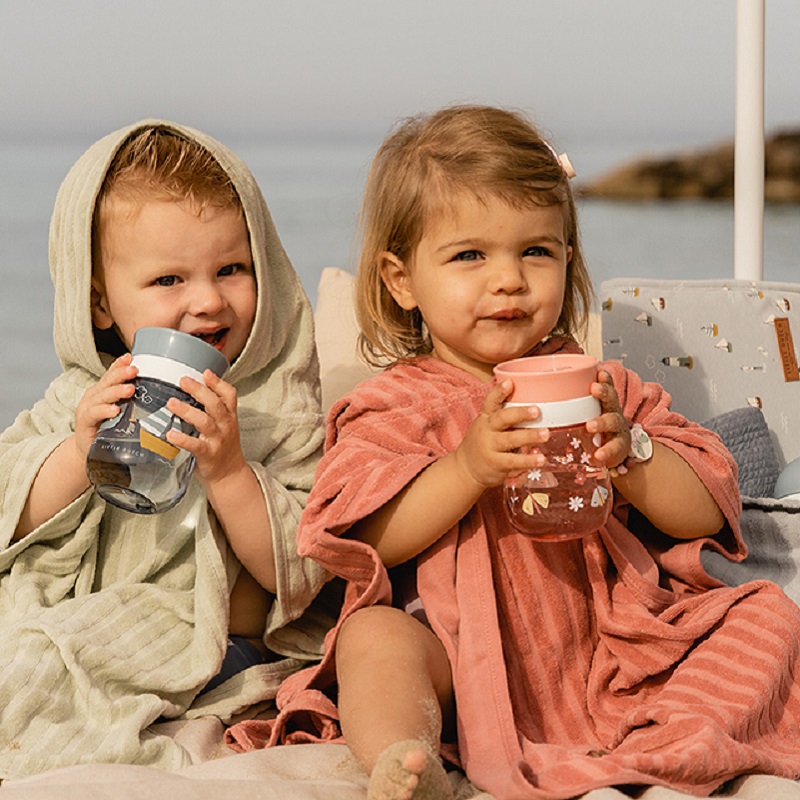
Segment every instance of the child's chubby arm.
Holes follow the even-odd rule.
[[[271,527],[265,499],[260,485],[242,450],[237,411],[237,392],[233,386],[207,370],[203,376],[205,385],[190,378],[182,378],[181,387],[204,407],[199,409],[172,397],[167,407],[198,430],[196,438],[172,429],[167,435],[169,441],[193,454],[196,460],[195,475],[204,487],[209,501],[235,554],[245,569],[261,587],[274,594],[277,590]]]
[[[545,457],[537,453],[526,455],[516,451],[523,446],[534,446],[548,439],[549,431],[544,428],[516,428],[521,422],[534,419],[540,414],[536,406],[504,408],[503,404],[513,388],[510,380],[491,388],[487,395],[480,413],[470,426],[461,443],[455,450],[430,465],[389,502],[351,528],[348,535],[370,544],[375,548],[387,567],[397,566],[415,556],[433,544],[466,514],[486,489],[501,485],[508,476],[544,465]]]
[[[86,470],[86,457],[101,423],[119,414],[119,402],[131,397],[134,391],[133,379],[138,371],[131,365],[131,354],[125,354],[113,362],[98,382],[86,390],[76,409],[75,431],[56,448],[43,463],[31,487],[13,539],[17,540],[28,534],[82,494],[90,485]]]
[[[644,463],[636,464],[626,471],[617,469],[628,457],[631,444],[631,434],[610,375],[602,369],[598,374],[598,381],[592,385],[592,394],[601,401],[602,415],[586,423],[591,433],[601,433],[606,441],[596,454],[596,459],[610,469],[615,488],[652,523],[661,531],[676,538],[689,539],[711,536],[719,532],[725,521],[722,511],[704,484],[688,463],[670,448],[654,440],[652,458]]]

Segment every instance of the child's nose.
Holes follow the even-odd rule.
[[[194,316],[205,315],[212,315],[222,309],[225,304],[225,300],[224,296],[217,285],[213,283],[204,283],[196,285],[193,289],[191,306],[190,311]]]
[[[527,287],[527,283],[524,270],[523,265],[519,259],[510,257],[496,259],[491,274],[491,288],[494,293],[515,293],[523,290]]]

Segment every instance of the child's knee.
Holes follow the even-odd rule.
[[[372,649],[377,638],[382,639],[388,636],[394,637],[402,634],[402,631],[408,627],[407,620],[410,619],[404,611],[388,606],[377,605],[360,609],[352,614],[343,622],[337,638],[337,650],[358,646],[361,643]]]
[[[398,654],[403,654],[405,659],[415,653],[421,654],[426,648],[426,639],[434,636],[431,632],[415,619],[403,611],[389,606],[374,606],[361,609],[351,615],[344,621],[338,634],[336,644],[337,662],[347,659],[367,660],[371,662],[397,658]]]

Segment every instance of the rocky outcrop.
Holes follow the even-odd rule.
[[[734,144],[729,142],[704,150],[694,151],[672,157],[656,158],[643,158],[622,166],[582,186],[578,191],[582,196],[624,200],[732,199],[734,189]],[[765,143],[765,198],[767,202],[784,203],[800,203],[800,129],[779,132],[769,137]]]

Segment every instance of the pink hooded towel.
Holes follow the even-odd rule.
[[[671,411],[669,397],[657,384],[646,384],[616,361],[602,365],[612,375],[627,420],[641,423],[651,436],[680,454],[700,476],[726,516],[727,526],[715,539],[676,541],[651,528],[619,497],[605,528],[581,541],[539,543],[511,530],[504,514],[500,489],[486,491],[467,516],[417,559],[417,588],[431,627],[444,644],[451,664],[457,705],[458,760],[473,784],[503,800],[570,798],[601,786],[628,784],[663,785],[705,796],[731,777],[753,772],[800,777],[800,610],[774,585],[763,580],[730,589],[706,574],[700,560],[701,547],[713,547],[735,561],[746,556],[737,523],[740,510],[734,463],[717,436]],[[299,550],[348,582],[341,622],[358,608],[393,601],[391,578],[371,546],[341,536],[354,523],[384,505],[428,465],[457,447],[480,408],[488,387],[477,379],[432,357],[398,363],[362,385],[334,406],[328,420],[327,447],[298,535]],[[340,738],[335,705],[335,651],[338,626],[328,635],[323,663],[290,677],[279,690],[277,720],[243,722],[228,731],[230,745],[239,750],[293,742],[330,741]],[[548,344],[547,351],[575,348],[559,339]]]

